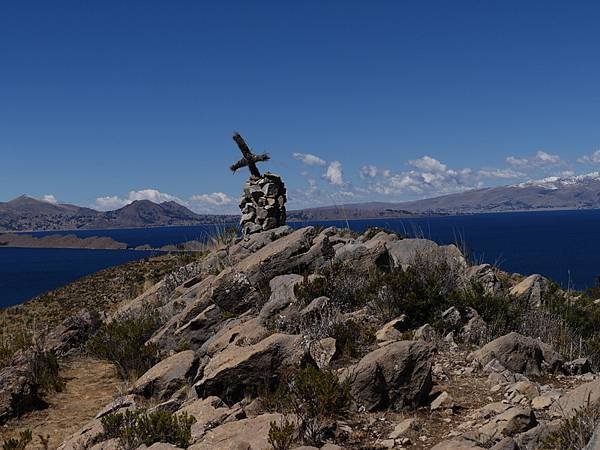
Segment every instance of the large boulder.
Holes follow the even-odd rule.
[[[44,340],[44,347],[46,351],[52,351],[58,356],[66,356],[80,349],[94,332],[98,329],[101,323],[100,319],[98,315],[86,309],[85,308],[67,319],[50,331]]]
[[[268,437],[270,426],[272,422],[278,424],[283,421],[283,415],[275,413],[273,414],[265,414],[250,418],[225,423],[214,428],[207,432],[201,440],[187,449],[191,450],[258,450],[270,448]]]
[[[357,365],[343,373],[351,381],[351,393],[359,408],[364,408],[368,411],[380,410],[390,408],[397,410],[414,407],[425,403],[432,386],[431,370],[432,360],[432,349],[430,345],[422,341],[401,341],[391,343],[368,354],[359,361]]]
[[[293,228],[289,226],[285,225],[280,227],[263,232],[246,235],[241,238],[235,243],[228,248],[228,262],[234,264],[238,262],[276,240],[293,232]]]
[[[194,385],[199,398],[215,395],[230,401],[240,401],[248,391],[259,386],[272,385],[276,380],[283,365],[296,366],[302,362],[306,352],[302,345],[302,336],[278,334],[274,334],[255,344],[244,347],[229,346],[212,357],[202,371],[202,378]]]
[[[511,332],[490,342],[483,347],[470,355],[483,366],[495,359],[504,367],[512,372],[521,373],[528,376],[532,375],[537,376],[542,373],[542,364],[545,360],[543,351],[539,341],[533,338],[524,336],[515,332]]]
[[[482,264],[469,267],[466,272],[467,279],[473,282],[481,285],[486,293],[493,295],[500,293],[503,289],[502,283],[497,273],[497,269],[493,266],[489,264]]]
[[[221,424],[229,415],[232,411],[217,397],[211,396],[204,399],[198,399],[184,406],[177,411],[177,414],[185,413],[194,417],[196,421],[191,428],[192,442],[198,442],[204,435],[207,431],[217,425]]]
[[[335,260],[343,262],[352,267],[353,270],[359,273],[367,273],[375,269],[388,270],[391,266],[391,260],[385,243],[379,243],[373,247],[358,243],[349,243],[335,249]]]
[[[182,387],[188,385],[195,375],[197,369],[198,361],[192,349],[180,352],[161,361],[146,372],[133,384],[132,391],[145,397],[153,397],[162,400],[167,400],[178,390]]]
[[[225,322],[221,328],[209,339],[203,344],[199,351],[200,356],[208,355],[210,358],[230,346],[242,347],[251,345],[256,343],[267,337],[270,333],[263,325],[260,319],[247,314]]]
[[[30,358],[27,353],[20,352],[12,358],[6,366],[0,369],[0,424],[4,424],[9,419],[38,406],[40,401],[36,387],[31,378],[31,369]]]
[[[394,266],[399,267],[406,268],[410,266],[421,258],[429,260],[434,260],[447,263],[450,267],[460,267],[463,271],[467,266],[466,261],[460,250],[454,245],[450,245],[440,246],[435,242],[425,239],[402,239],[387,242],[386,246]]]
[[[527,302],[530,306],[537,307],[542,305],[550,289],[550,281],[537,273],[526,278],[511,288],[509,293],[513,296],[524,302]]]
[[[303,282],[304,276],[293,274],[287,274],[278,276],[270,280],[269,285],[271,293],[268,301],[261,309],[259,313],[259,318],[264,322],[274,318],[278,313],[282,311],[290,305],[296,302],[296,297],[294,291],[295,286]]]
[[[564,395],[553,405],[552,410],[558,415],[568,418],[575,414],[576,411],[588,405],[588,403],[591,405],[597,404],[600,400],[600,379],[596,379],[596,380],[586,383],[564,393]]]
[[[314,271],[333,258],[334,252],[327,235],[321,234],[317,235],[314,226],[299,229],[288,235],[274,241],[239,262],[233,269],[237,272],[243,273],[252,284],[264,284],[278,275],[290,273],[301,273],[307,271]]]

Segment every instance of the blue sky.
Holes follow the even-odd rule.
[[[160,200],[175,198],[199,212],[235,211],[245,172],[232,175],[227,167],[240,156],[230,134],[238,130],[255,151],[270,151],[273,160],[262,167],[282,175],[288,186],[290,207],[374,200],[398,201],[554,175],[580,174],[600,169],[600,35],[597,30],[600,8],[596,2],[336,1],[214,1],[115,1],[1,2],[0,8],[0,201],[24,194],[46,199],[112,209],[139,197]]]

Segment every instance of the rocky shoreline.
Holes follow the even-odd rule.
[[[43,351],[70,362],[93,356],[113,362],[124,380],[112,401],[80,424],[81,429],[68,438],[63,433],[52,437],[50,448],[141,449],[147,448],[321,450],[360,449],[571,449],[593,445],[600,432],[600,415],[596,415],[600,394],[594,323],[598,305],[584,294],[563,291],[538,274],[527,277],[505,273],[492,266],[471,264],[454,245],[442,246],[424,239],[409,239],[377,229],[358,235],[342,229],[285,226],[218,244],[199,259],[178,265],[145,286],[139,296],[123,295],[97,316],[84,307],[44,336]],[[0,419],[8,424],[5,435],[17,438],[25,412],[15,408],[14,400],[34,391],[36,386],[28,373],[35,349],[23,349],[7,360],[0,372]],[[66,414],[50,408],[46,414]]]

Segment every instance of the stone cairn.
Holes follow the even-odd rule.
[[[230,167],[233,172],[243,167],[249,167],[250,175],[244,186],[244,191],[239,206],[242,212],[240,223],[244,234],[246,235],[275,228],[284,225],[286,220],[286,189],[283,182],[279,176],[266,172],[262,176],[256,165],[257,162],[268,161],[270,158],[268,154],[254,155],[243,139],[238,133],[234,133],[233,138],[243,155],[242,159]]]

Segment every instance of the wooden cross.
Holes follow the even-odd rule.
[[[244,157],[234,164],[230,166],[230,170],[234,172],[243,167],[247,166],[251,174],[256,177],[262,177],[256,165],[257,162],[267,161],[270,159],[269,155],[265,153],[258,155],[253,154],[240,134],[236,132],[233,134],[233,138],[240,150],[243,156]]]

